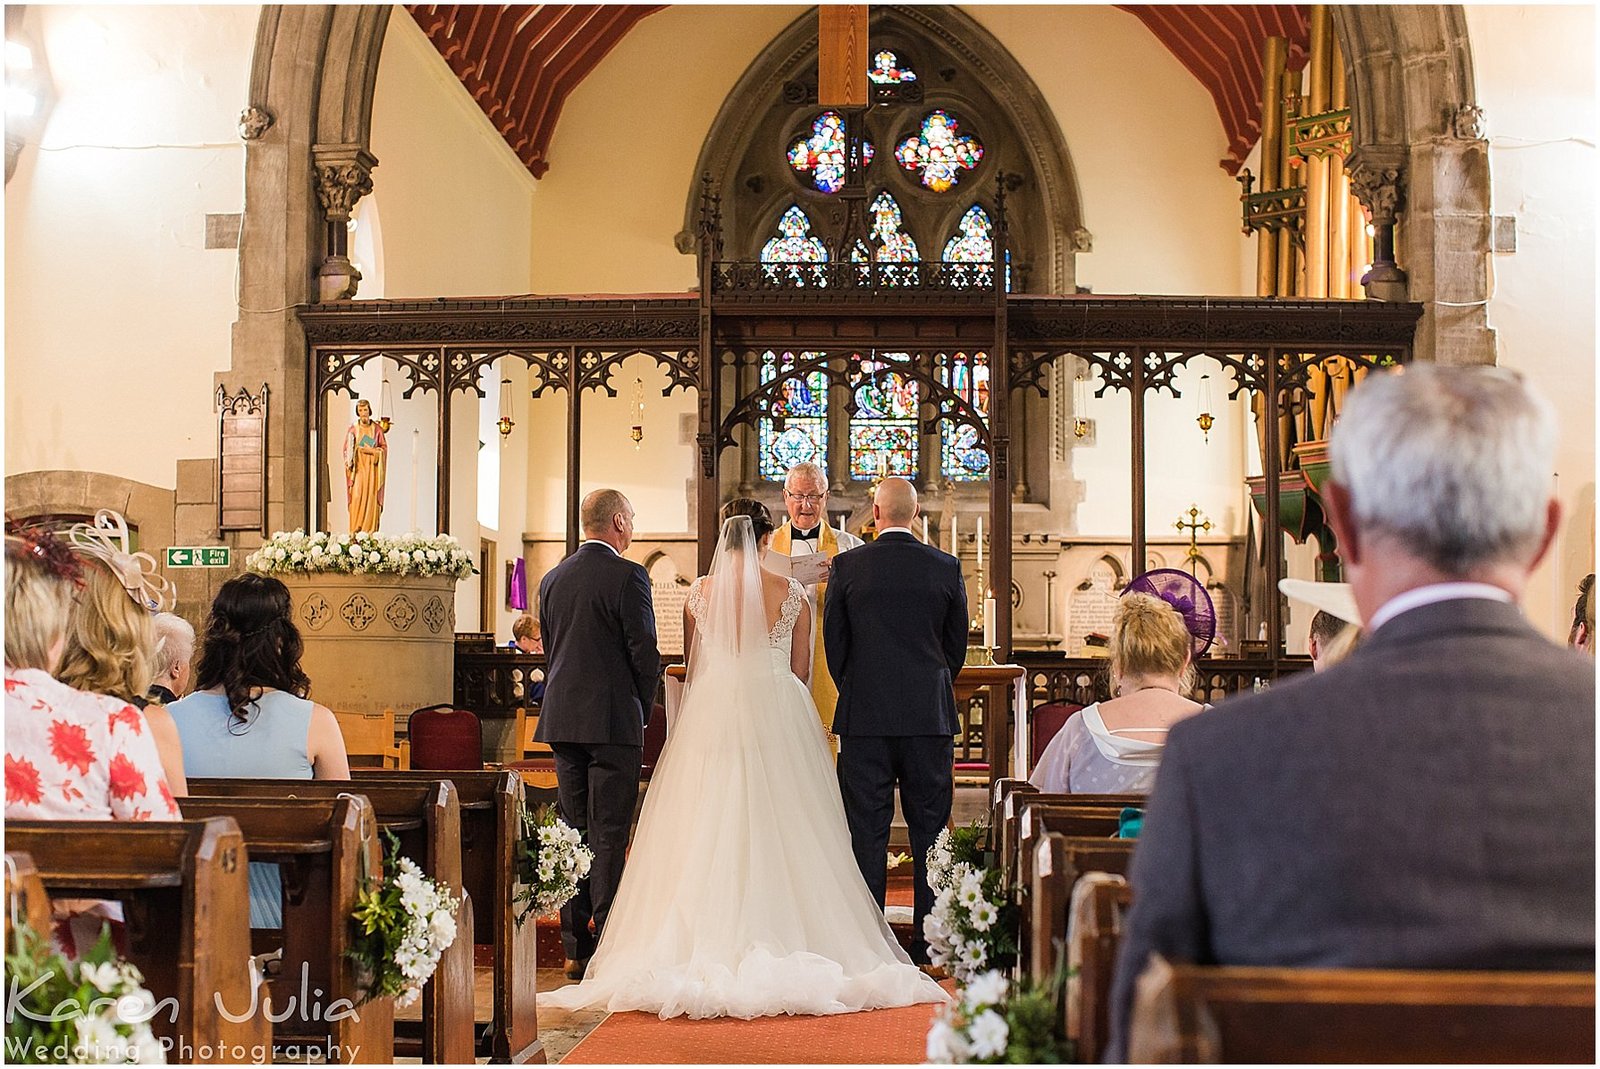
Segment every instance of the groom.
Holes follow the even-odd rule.
[[[601,935],[620,880],[638,793],[645,725],[655,702],[660,666],[650,581],[645,568],[620,556],[632,542],[634,509],[617,490],[603,489],[591,492],[580,505],[580,519],[586,540],[540,583],[540,615],[547,659],[547,679],[536,739],[550,745],[555,757],[561,819],[580,832],[595,855],[590,873],[561,912],[563,945],[570,962],[566,976],[581,979]]]
[[[967,632],[966,594],[958,560],[917,540],[910,527],[919,511],[915,487],[906,479],[888,478],[879,483],[873,507],[877,539],[834,559],[824,618],[826,664],[840,691],[833,729],[841,742],[837,773],[857,865],[881,908],[885,902],[888,841],[897,784],[908,829],[915,870],[913,960],[928,963],[922,922],[934,903],[926,872],[926,854],[950,819],[953,796],[953,737],[959,729],[952,684],[964,661]]]

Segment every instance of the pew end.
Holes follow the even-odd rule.
[[[1132,1062],[1390,1063],[1591,1063],[1595,1052],[1595,974],[1589,973],[1480,972],[1358,969],[1304,969],[1179,965],[1155,956],[1137,981],[1128,1052]]]

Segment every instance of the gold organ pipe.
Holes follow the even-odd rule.
[[[1350,186],[1343,153],[1329,155],[1328,166],[1329,240],[1327,262],[1328,297],[1347,300],[1352,295],[1348,269],[1350,239],[1348,203],[1350,199]],[[1332,88],[1330,95],[1330,110],[1339,110],[1345,105],[1343,57],[1337,34],[1330,33],[1330,73]]]
[[[1311,7],[1309,26],[1309,52],[1306,114],[1321,114],[1329,110],[1330,84],[1329,70],[1331,57],[1330,48],[1330,19],[1327,6],[1318,4]]]
[[[1280,89],[1275,108],[1280,132],[1278,160],[1280,182],[1278,189],[1288,189],[1298,184],[1296,171],[1289,166],[1288,137],[1283,135],[1289,116],[1296,112],[1301,82],[1301,72],[1285,70],[1280,81]],[[1278,230],[1277,273],[1276,296],[1287,297],[1299,295],[1296,248],[1291,227]]]
[[[1342,110],[1348,106],[1346,74],[1342,43],[1337,33],[1332,31],[1331,26],[1328,35],[1331,46],[1329,110]]]
[[[1361,282],[1371,258],[1371,242],[1366,233],[1366,221],[1365,214],[1358,199],[1352,194],[1348,202],[1349,220],[1349,261],[1350,295],[1359,299],[1365,296]]]
[[[1287,38],[1270,36],[1264,41],[1262,50],[1261,125],[1259,163],[1261,192],[1282,188],[1283,112],[1279,93],[1287,58]],[[1281,292],[1278,287],[1279,233],[1263,229],[1258,232],[1258,257],[1257,290],[1259,296],[1271,296]]]
[[[1328,297],[1329,225],[1329,165],[1327,157],[1320,154],[1302,161],[1305,178],[1305,252],[1306,275],[1304,295],[1315,298]],[[1310,20],[1310,53],[1308,66],[1306,115],[1320,115],[1328,111],[1330,54],[1329,47],[1329,17],[1326,5],[1313,5]],[[1320,391],[1314,375],[1311,384],[1313,396],[1317,396]]]

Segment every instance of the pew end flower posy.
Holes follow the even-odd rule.
[[[119,957],[114,950],[109,925],[103,927],[100,939],[80,960],[70,960],[24,921],[13,923],[13,945],[6,948],[7,1017],[5,1031],[6,1063],[143,1064],[165,1063],[165,1050],[154,1035],[150,1023],[158,1008],[137,967]]]
[[[515,855],[516,885],[513,901],[520,907],[514,920],[519,929],[529,917],[553,915],[577,893],[579,881],[588,875],[593,859],[593,852],[583,843],[581,834],[561,820],[551,806],[528,807],[523,805],[520,815],[521,833]]]
[[[376,533],[334,534],[297,529],[291,532],[278,531],[245,559],[246,568],[264,574],[334,573],[349,574],[384,574],[465,578],[475,573],[473,557],[453,535],[426,536],[416,533],[395,536]]]
[[[387,834],[383,880],[363,886],[351,918],[356,931],[349,955],[356,962],[364,989],[363,1002],[392,995],[398,1009],[415,1003],[444,953],[459,935],[455,917],[461,903],[445,885],[424,875],[414,861],[399,854],[397,839]]]

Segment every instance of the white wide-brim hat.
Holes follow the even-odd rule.
[[[1291,578],[1285,578],[1279,581],[1279,589],[1287,597],[1337,617],[1349,623],[1360,625],[1362,620],[1349,583],[1321,582]]]

